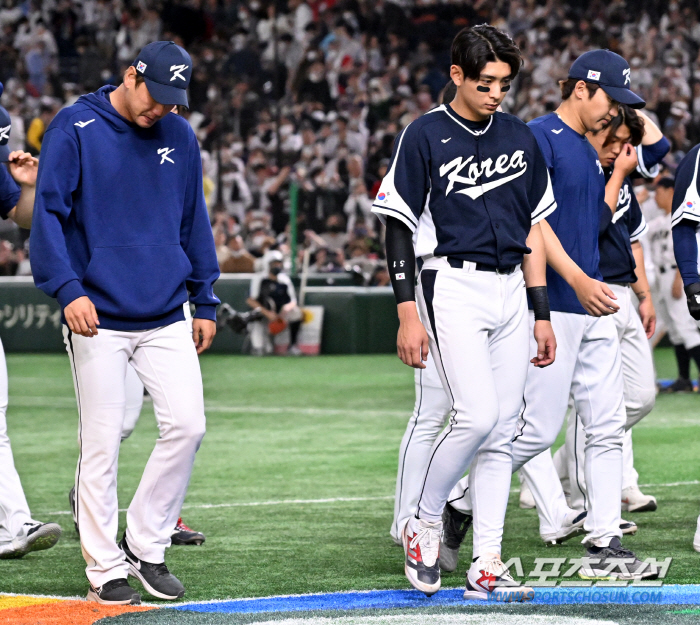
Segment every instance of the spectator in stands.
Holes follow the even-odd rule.
[[[227,258],[222,262],[220,262],[220,268],[222,273],[253,273],[255,269],[255,257],[246,250],[243,239],[239,234],[229,237],[227,246],[228,252]]]

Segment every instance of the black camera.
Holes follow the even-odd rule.
[[[227,326],[231,328],[235,333],[241,334],[245,332],[247,326],[250,322],[259,320],[263,318],[262,310],[259,307],[247,312],[241,313],[232,308],[229,304],[225,303],[219,307],[217,314],[217,328],[221,329]]]

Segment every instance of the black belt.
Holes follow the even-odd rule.
[[[476,267],[474,268],[478,271],[494,272],[495,273],[508,275],[513,273],[518,267],[518,265],[514,265],[502,267],[481,263],[475,263]],[[462,268],[465,261],[457,258],[448,256],[446,258],[451,267],[456,268]]]
[[[663,266],[659,266],[659,273],[663,274],[667,272],[665,271],[672,271],[676,269],[677,269],[677,265],[671,265],[667,268]]]

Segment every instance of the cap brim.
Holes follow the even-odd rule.
[[[0,145],[0,162],[8,162],[9,160],[9,156],[11,152],[8,145],[6,144],[4,145]]]
[[[160,104],[167,105],[177,105],[188,106],[188,101],[186,89],[181,89],[177,87],[167,85],[163,85],[148,78],[144,77],[145,83],[152,98]]]
[[[629,106],[635,109],[640,109],[645,107],[646,103],[643,99],[629,89],[618,87],[611,87],[606,85],[600,84],[600,87],[615,101]]]

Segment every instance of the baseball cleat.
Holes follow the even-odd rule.
[[[107,605],[140,605],[141,601],[140,594],[131,587],[126,579],[115,579],[107,582],[97,590],[91,585],[90,590],[87,595],[87,600]]]
[[[0,559],[18,559],[31,552],[48,549],[54,546],[58,541],[62,533],[61,527],[55,523],[45,523],[33,522],[24,524],[19,534],[9,543],[0,548]]]
[[[203,533],[193,530],[184,523],[180,517],[171,535],[171,541],[173,545],[195,545],[199,546],[203,544],[206,539]]]
[[[509,571],[498,556],[478,558],[468,569],[466,577],[466,588],[463,596],[464,600],[474,600],[512,602],[520,602],[529,601],[534,598],[534,592],[532,588],[522,586],[512,578]]]
[[[435,594],[440,588],[441,584],[439,560],[439,554],[442,531],[442,521],[430,523],[424,520],[412,517],[404,528],[403,539],[405,554],[405,575],[413,587],[423,592],[428,596]]]
[[[606,581],[604,580],[615,581],[651,580],[658,578],[658,569],[653,565],[640,561],[632,551],[623,548],[619,539],[615,537],[610,540],[609,546],[600,548],[594,547],[588,547],[587,554],[583,565],[579,571],[579,577],[587,580]]]
[[[469,514],[457,510],[448,503],[444,507],[442,518],[443,532],[440,548],[439,566],[442,572],[452,572],[456,570],[459,554],[460,547],[472,523],[473,517]]]
[[[70,490],[68,495],[69,499],[69,503],[76,532],[77,532],[79,536],[79,530],[77,520],[76,504],[75,493],[75,485]]]
[[[620,524],[620,529],[623,535],[633,535],[637,533],[638,527],[634,522],[621,519]]]
[[[555,533],[545,535],[541,535],[542,540],[548,544],[560,544],[585,532],[583,526],[587,515],[587,511],[580,512],[576,511],[571,511],[568,515],[562,527]]]
[[[128,546],[125,534],[119,544],[125,555],[130,571],[130,575],[140,580],[147,592],[156,597],[167,600],[176,600],[182,598],[185,593],[185,589],[181,582],[173,575],[169,571],[165,563],[151,563],[138,559],[131,551]]]
[[[531,491],[525,482],[523,481],[520,488],[519,503],[519,507],[522,509],[534,509],[536,505],[534,498]]]
[[[645,495],[640,491],[639,487],[635,485],[623,489],[622,494],[622,510],[630,512],[640,512],[655,511],[657,508],[657,502],[654,496]]]
[[[693,547],[696,552],[700,552],[700,517],[698,517],[698,520],[693,542]]]
[[[660,393],[692,393],[694,390],[693,383],[688,379],[682,378],[678,378],[677,380],[668,386],[660,390]]]

